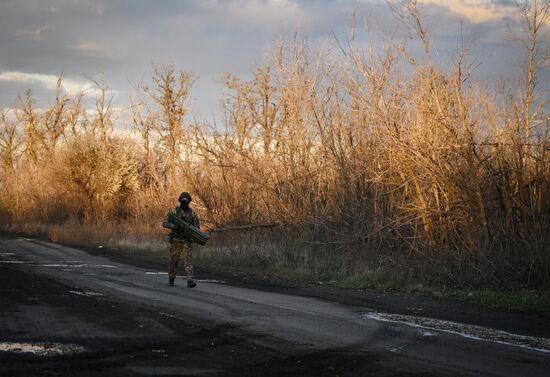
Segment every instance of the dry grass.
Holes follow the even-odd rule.
[[[133,251],[143,253],[161,254],[166,252],[168,248],[167,237],[142,226],[129,227],[128,224],[117,224],[111,223],[103,225],[96,224],[90,225],[81,225],[73,223],[62,224],[51,226],[49,230],[49,237],[51,241],[74,245],[100,246],[115,250]]]

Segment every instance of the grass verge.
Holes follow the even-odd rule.
[[[431,293],[436,297],[456,299],[476,303],[495,308],[502,308],[515,311],[524,312],[550,313],[550,292],[545,292],[531,291],[526,290],[514,292],[506,292],[487,290],[464,291],[464,290],[445,289],[443,290],[435,290]]]

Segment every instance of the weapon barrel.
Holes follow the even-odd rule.
[[[203,232],[199,229],[173,214],[170,214],[169,219],[170,221],[183,231],[183,235],[193,241],[201,245],[203,245],[207,242],[210,237],[209,235]]]

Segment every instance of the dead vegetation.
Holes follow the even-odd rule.
[[[453,65],[444,71],[433,59],[429,39],[415,1],[389,2],[394,12],[421,42],[425,58],[413,60],[404,45],[388,42],[380,48],[359,45],[354,39],[328,49],[316,48],[297,38],[277,42],[265,63],[257,67],[251,81],[227,74],[223,128],[190,120],[187,99],[195,78],[170,66],[155,66],[150,86],[139,84],[131,101],[131,127],[120,133],[124,122],[116,123],[106,85],[99,82],[94,114],[84,111],[84,95],[69,96],[61,90],[61,78],[53,101],[47,109],[37,110],[31,92],[18,99],[17,109],[3,112],[0,119],[1,207],[12,226],[20,227],[27,223],[50,224],[50,238],[61,241],[117,244],[117,239],[136,244],[150,242],[153,250],[162,246],[161,218],[182,189],[190,190],[206,227],[245,227],[250,224],[280,224],[278,228],[216,233],[209,247],[201,251],[202,257],[227,262],[224,258],[284,270],[306,270],[311,274],[333,276],[358,275],[407,282],[413,281],[458,287],[550,288],[550,130],[545,93],[539,91],[540,75],[548,63],[547,34],[549,2],[527,1],[521,9],[527,33],[514,38],[525,53],[525,64],[517,79],[522,85],[508,84],[497,90],[471,80],[467,49],[462,45]],[[84,236],[81,229],[96,229]]]

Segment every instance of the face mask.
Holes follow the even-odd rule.
[[[188,210],[189,208],[189,202],[185,201],[182,201],[180,205],[181,208],[185,210]]]

